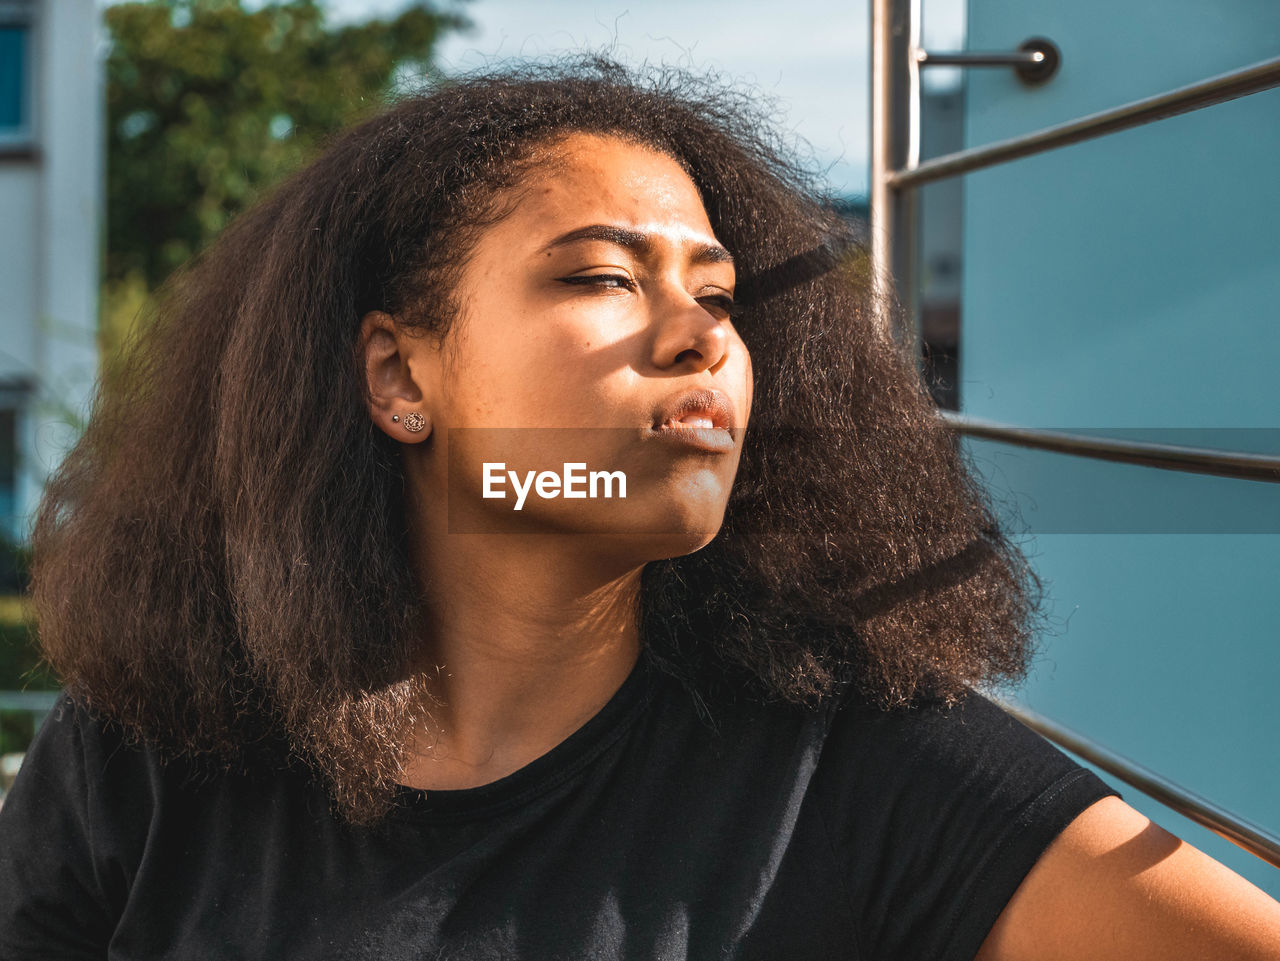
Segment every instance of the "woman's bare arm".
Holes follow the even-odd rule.
[[[1280,957],[1280,905],[1258,888],[1202,852],[1159,827],[1118,798],[1110,796],[1093,804],[1064,830],[1029,873],[994,925],[975,961],[1170,961],[1278,961]]]

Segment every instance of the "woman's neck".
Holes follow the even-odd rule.
[[[433,728],[419,733],[412,762],[401,781],[418,788],[457,789],[488,783],[519,769],[559,744],[599,711],[625,681],[641,650],[638,620],[641,566],[611,568],[589,550],[589,537],[559,534],[464,534],[417,531],[415,565],[424,590],[427,634],[418,668],[431,673],[438,704],[432,708]]]

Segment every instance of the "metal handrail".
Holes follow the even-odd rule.
[[[917,64],[922,67],[943,66],[981,67],[1012,67],[1042,63],[1046,58],[1042,51],[964,52],[940,52],[919,50],[915,53]]]
[[[0,690],[0,711],[23,711],[38,714],[47,713],[53,709],[62,695],[62,691]]]
[[[1027,39],[1014,51],[983,52],[979,51],[931,51],[918,46],[919,39],[913,30],[914,56],[917,74],[922,69],[934,66],[956,66],[966,68],[1011,67],[1022,82],[1031,85],[1039,85],[1047,82],[1055,76],[1062,62],[1062,55],[1056,44],[1044,37],[1032,37]],[[918,156],[913,156],[910,166],[918,164]]]
[[[1013,139],[918,162],[918,103],[920,0],[872,0],[872,154],[870,247],[872,276],[877,292],[888,295],[896,288],[904,298],[905,316],[914,318],[915,249],[912,240],[914,187],[1173,116],[1280,85],[1280,57]],[[959,432],[1027,446],[1099,458],[1223,476],[1276,481],[1280,459],[1268,456],[1070,435],[985,422],[964,415],[940,412],[941,419]],[[1280,838],[1128,759],[1026,709],[1002,704],[1006,711],[1043,736],[1271,864],[1280,868]],[[888,331],[894,314],[887,296],[878,300],[877,320]],[[916,332],[911,324],[904,333],[914,348]]]
[[[1024,447],[1083,457],[1228,478],[1280,483],[1280,457],[1260,454],[1108,438],[1008,425],[980,419],[949,411],[937,411],[942,423],[958,433]]]
[[[1049,740],[1139,790],[1178,813],[1200,824],[1275,867],[1280,867],[1280,838],[1261,827],[1188,790],[1124,756],[1117,754],[1081,735],[1024,707],[992,698],[1005,711]]]
[[[1007,140],[945,155],[908,168],[890,171],[885,176],[885,184],[894,191],[981,169],[1224,102],[1280,85],[1280,56],[1160,94]]]

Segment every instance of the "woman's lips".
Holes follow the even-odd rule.
[[[689,414],[678,420],[671,420],[661,425],[661,429],[674,428],[684,429],[691,428],[715,428],[714,419],[709,416],[698,414]]]
[[[734,409],[727,395],[720,391],[706,388],[692,388],[667,398],[654,412],[652,423],[656,429],[698,429],[703,427],[729,429],[734,428]]]
[[[672,396],[658,406],[653,417],[651,433],[664,441],[690,448],[719,453],[732,452],[737,447],[734,432],[734,409],[727,395],[720,391],[704,388],[693,388]]]
[[[679,421],[666,423],[651,429],[651,435],[670,444],[720,453],[731,453],[736,448],[736,440],[731,428],[723,427],[715,427],[711,418],[694,415]]]

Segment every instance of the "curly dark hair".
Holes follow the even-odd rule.
[[[171,282],[117,377],[102,380],[88,428],[48,485],[33,533],[33,601],[44,654],[74,697],[175,757],[216,759],[223,768],[245,763],[253,743],[283,744],[324,778],[339,811],[353,821],[375,820],[390,804],[408,738],[429,703],[429,684],[408,668],[421,641],[421,587],[411,571],[398,445],[370,422],[365,374],[354,350],[362,315],[379,308],[442,336],[458,312],[449,292],[476,235],[497,218],[545,147],[574,132],[619,136],[666,153],[686,170],[702,196],[713,230],[736,260],[743,311],[735,322],[756,368],[752,420],[722,528],[707,548],[644,567],[639,620],[644,642],[658,664],[693,686],[715,679],[785,702],[814,705],[851,680],[887,708],[926,697],[956,700],[972,685],[1017,681],[1028,669],[1038,585],[1018,550],[1004,537],[923,387],[912,355],[878,321],[863,248],[743,91],[677,70],[631,71],[599,57],[467,76],[406,99],[338,136],[321,155],[239,219]]]

